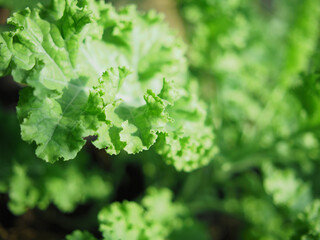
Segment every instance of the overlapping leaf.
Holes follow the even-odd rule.
[[[198,100],[196,91],[191,87],[184,89],[187,84],[186,64],[183,45],[162,21],[162,17],[152,12],[140,15],[134,7],[130,6],[117,12],[113,7],[102,2],[69,0],[54,0],[49,8],[39,7],[33,10],[27,9],[16,13],[7,21],[16,27],[14,31],[3,33],[0,38],[0,74],[12,73],[15,81],[29,86],[21,91],[18,112],[23,140],[37,143],[36,155],[49,162],[54,162],[60,159],[73,159],[85,143],[84,137],[94,135],[98,137],[94,144],[99,148],[107,148],[108,153],[117,154],[123,149],[129,153],[135,153],[148,149],[158,141],[157,151],[163,155],[167,162],[173,164],[179,169],[190,170],[205,164],[210,160],[216,149],[211,147],[213,140],[212,128],[206,126],[206,106]]]

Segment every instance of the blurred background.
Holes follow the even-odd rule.
[[[148,186],[170,187],[175,194],[175,199],[185,203],[196,218],[204,223],[210,233],[210,239],[222,240],[245,239],[287,239],[292,236],[312,236],[304,239],[320,239],[320,211],[318,200],[320,194],[319,181],[320,106],[319,77],[320,72],[319,31],[320,1],[310,0],[139,0],[135,1],[113,0],[112,4],[119,7],[135,3],[141,11],[156,10],[164,14],[167,22],[186,43],[190,77],[199,81],[201,97],[210,105],[208,121],[214,124],[219,153],[208,166],[190,173],[178,173],[171,167],[164,165],[160,160],[148,161],[156,156],[152,151],[132,156],[124,154],[112,157],[88,144],[83,152],[83,169],[90,168],[99,176],[101,189],[109,189],[99,196],[95,193],[88,194],[87,199],[93,198],[98,204],[87,203],[76,207],[74,213],[64,214],[52,204],[44,211],[32,208],[22,215],[13,215],[8,208],[9,198],[5,181],[6,168],[0,169],[0,193],[0,239],[62,239],[71,229],[82,228],[90,230],[98,236],[96,214],[106,202],[133,200],[141,197]],[[1,122],[16,122],[14,113],[20,87],[9,76],[0,80]],[[12,130],[0,129],[1,140],[0,145],[1,159],[20,158],[15,155],[17,145],[25,153],[32,155],[34,150],[20,140],[18,123],[12,123]],[[26,1],[0,0],[0,16],[1,30],[10,29],[4,23],[12,11],[37,4],[35,0]],[[45,179],[31,169],[19,174],[19,169],[13,173],[17,186],[27,179]],[[72,170],[78,171],[79,166],[64,166],[60,168],[70,168],[70,175],[74,174]],[[317,214],[311,216],[308,209]],[[15,168],[8,163],[7,169]],[[12,142],[13,133],[17,136]],[[79,179],[89,177],[80,175]]]

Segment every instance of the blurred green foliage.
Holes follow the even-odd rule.
[[[0,6],[3,7],[10,9],[10,10],[15,11],[23,9],[27,7],[32,8],[36,6],[37,4],[41,3],[46,5],[47,4],[51,2],[50,0],[19,0],[21,1],[15,0],[0,0]]]
[[[203,230],[201,225],[197,222],[190,218],[190,214],[186,207],[179,203],[172,202],[172,194],[170,190],[164,189],[149,188],[146,195],[142,200],[140,205],[134,202],[125,201],[121,203],[114,203],[102,210],[99,214],[100,230],[103,235],[103,239],[108,240],[128,239],[133,240],[143,240],[152,239],[156,240],[169,239],[175,240],[182,239],[195,239],[191,237],[195,237],[200,240],[206,240],[210,238]],[[86,232],[75,231],[67,237],[67,240],[88,239],[95,239]]]
[[[216,211],[220,209],[233,215],[239,216],[247,223],[241,234],[244,239],[289,239],[297,228],[296,219],[304,219],[300,217],[319,196],[319,188],[317,188],[319,165],[319,132],[320,128],[319,101],[319,25],[320,1],[299,1],[294,0],[280,1],[253,1],[231,0],[226,1],[204,0],[196,1],[190,0],[177,2],[186,25],[189,48],[189,56],[192,75],[201,82],[203,95],[211,104],[220,152],[220,156],[211,165],[211,183],[204,180],[197,186],[207,185],[199,195],[205,200],[194,199],[194,206],[205,211],[210,208]],[[310,221],[306,220],[305,230],[315,231]],[[185,188],[189,193],[188,184],[197,180],[191,174]]]

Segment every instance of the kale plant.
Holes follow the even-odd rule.
[[[259,1],[231,0],[175,0],[185,28],[185,41],[181,40],[176,32],[168,27],[165,17],[153,10],[142,12],[134,4],[117,7],[104,1],[88,0],[57,0],[36,2],[38,1],[0,1],[2,5],[13,11],[0,35],[0,76],[5,76],[0,81],[9,82],[7,76],[12,76],[10,83],[20,90],[15,113],[7,109],[4,103],[0,110],[0,194],[0,204],[7,204],[10,212],[0,217],[0,239],[41,239],[45,238],[75,240],[107,240],[264,239],[320,239],[319,173],[320,141],[319,89],[320,57],[320,2],[312,0]],[[33,235],[14,235],[9,229],[16,225],[8,223],[6,215],[19,219],[32,214],[60,230],[43,237],[37,227],[33,227]]]

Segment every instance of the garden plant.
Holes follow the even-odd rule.
[[[5,11],[0,11],[6,23],[0,26],[0,174],[0,239],[9,240],[26,239],[107,240],[177,240],[242,239],[279,240],[288,239],[317,240],[320,236],[320,1],[310,0],[162,0],[173,5],[181,26],[176,28],[169,27],[169,17],[154,10],[142,10],[147,3],[160,2],[144,0],[136,1],[56,0],[36,1],[0,0],[0,5],[10,13],[6,20]]]

